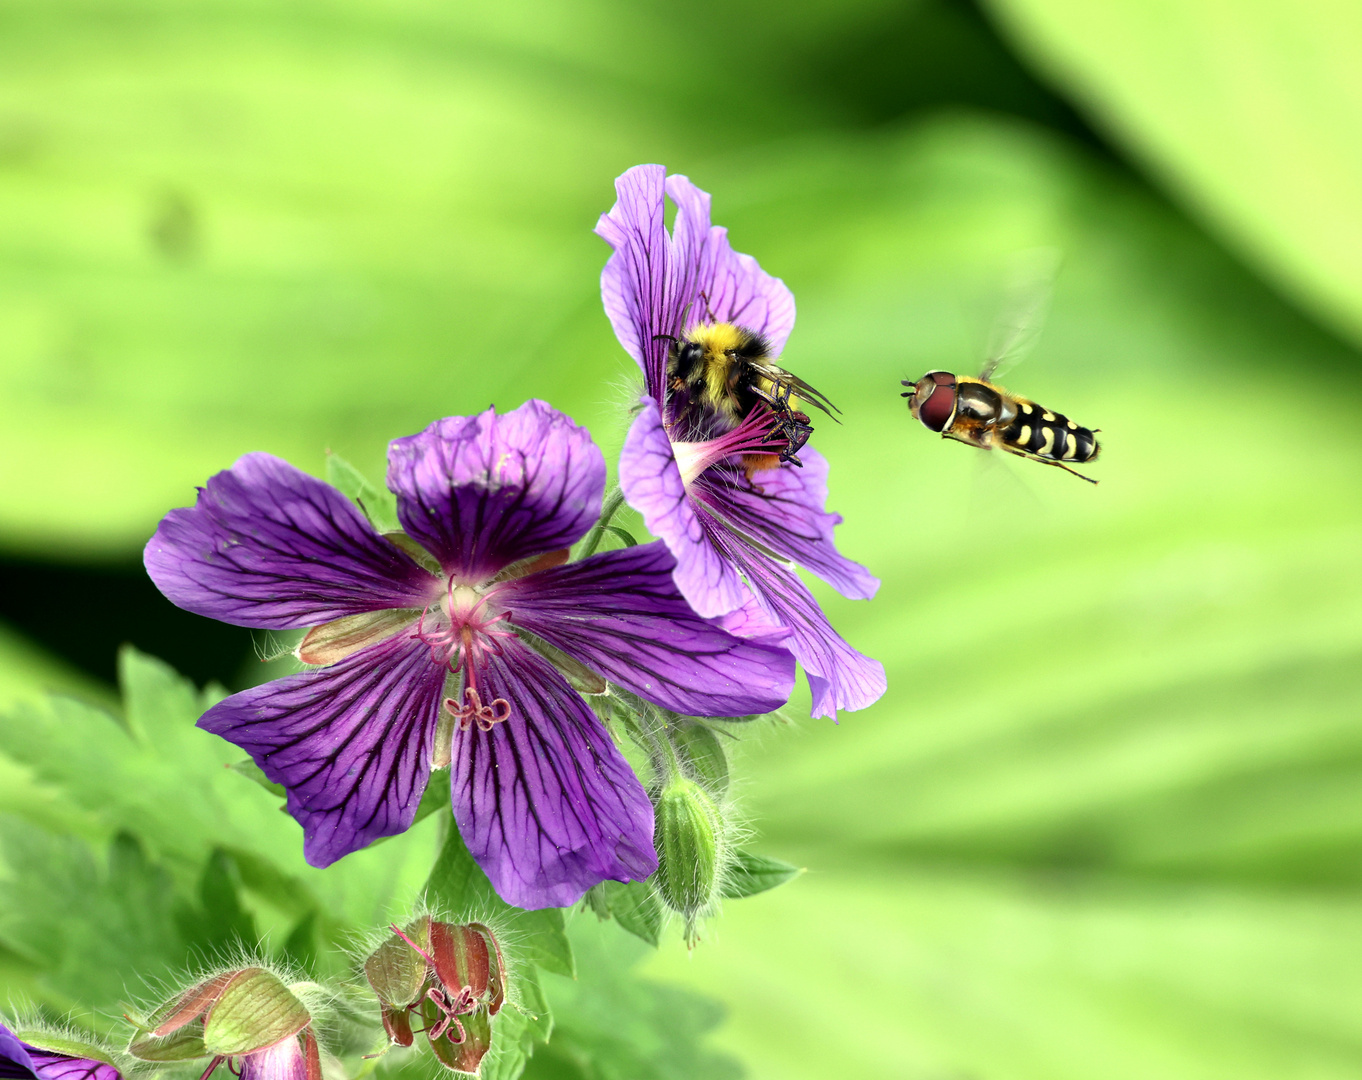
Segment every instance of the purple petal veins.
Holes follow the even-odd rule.
[[[499,698],[514,703],[512,715],[485,731],[475,725],[455,733],[451,781],[454,815],[463,839],[502,899],[527,909],[570,905],[600,880],[644,880],[657,868],[652,841],[652,808],[644,790],[598,719],[554,667],[518,642],[511,642],[476,673],[483,699]]]
[[[755,642],[735,643],[733,636],[695,614],[678,593],[671,577],[676,562],[661,542],[611,551],[510,582],[498,589],[498,600],[510,606],[514,621],[613,682],[666,709],[697,716],[729,716],[765,713],[780,708],[788,698],[794,679],[794,659],[784,648]]]
[[[77,1057],[41,1050],[19,1039],[8,1027],[0,1022],[0,1080],[97,1080],[120,1080],[120,1074],[114,1066],[98,1059]]]
[[[169,512],[145,548],[144,561],[149,575],[166,597],[184,609],[236,625],[280,629],[315,625],[353,614],[393,608],[420,607],[429,602],[435,580],[402,551],[378,535],[357,508],[338,491],[271,455],[253,452],[208,481],[194,506]]]
[[[431,662],[427,644],[404,633],[356,652],[333,665],[280,679],[229,697],[208,711],[197,725],[230,740],[248,753],[270,779],[288,789],[288,811],[304,828],[304,854],[313,866],[325,866],[378,838],[400,833],[410,826],[427,783],[432,745],[446,669]]]
[[[519,559],[570,546],[584,535],[599,517],[605,482],[605,461],[586,430],[543,402],[533,400],[499,417],[492,410],[473,416],[441,419],[419,434],[394,440],[389,449],[388,487],[397,495],[399,517],[406,533],[437,557],[446,573],[459,581],[482,582]]]

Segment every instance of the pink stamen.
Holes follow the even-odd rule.
[[[460,706],[454,698],[447,698],[442,705],[458,722],[459,730],[466,732],[475,721],[479,729],[484,732],[490,732],[495,724],[505,722],[510,716],[512,711],[510,703],[506,699],[498,697],[485,706],[482,702],[478,690],[473,686],[468,686],[465,690],[467,704]]]
[[[769,407],[762,403],[752,410],[737,428],[716,438],[699,442],[673,442],[672,449],[684,482],[688,486],[706,469],[735,455],[746,454],[783,454],[789,447],[789,442],[780,434],[775,415]]]

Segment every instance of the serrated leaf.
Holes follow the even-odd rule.
[[[241,882],[239,871],[231,854],[216,848],[210,855],[200,878],[197,905],[182,905],[176,916],[183,938],[194,945],[205,958],[225,959],[233,953],[254,944],[256,937],[254,921],[251,915],[242,905],[239,893]]]
[[[773,858],[739,850],[735,855],[725,874],[721,895],[728,899],[737,899],[757,894],[777,887],[804,873],[803,869]]]
[[[522,955],[547,970],[572,977],[576,974],[562,910],[554,908],[531,911],[516,908],[502,901],[467,849],[451,822],[444,845],[427,881],[427,895],[455,920],[485,920],[491,915],[513,927],[515,942]]]
[[[376,530],[381,533],[400,531],[400,523],[397,516],[395,496],[391,492],[372,483],[348,462],[333,452],[328,451],[326,461],[326,481],[358,504]]]
[[[659,944],[664,912],[661,902],[651,886],[646,882],[635,882],[623,883],[608,880],[602,884],[604,898],[610,913],[623,929],[655,947]]]

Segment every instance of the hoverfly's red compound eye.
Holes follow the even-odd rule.
[[[915,415],[930,431],[942,432],[955,410],[956,398],[956,380],[953,374],[941,371],[930,372],[918,381],[913,401]]]

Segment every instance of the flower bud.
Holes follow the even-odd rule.
[[[655,802],[655,842],[659,863],[655,879],[659,893],[666,904],[686,918],[688,937],[692,931],[695,917],[711,905],[717,894],[722,828],[718,807],[703,786],[683,776],[674,776],[667,780]]]
[[[217,974],[194,985],[155,1010],[130,1043],[127,1052],[144,1061],[171,1062],[212,1055],[217,1062],[240,1058],[243,1072],[288,1075],[317,1072],[315,1043],[309,1027],[312,1018],[307,1008],[277,976],[261,967],[253,966]],[[295,1037],[304,1033],[304,1047]]]
[[[726,793],[729,783],[729,770],[726,754],[719,736],[710,728],[700,723],[691,722],[674,726],[669,732],[672,742],[691,775],[702,783],[714,795],[721,798]]]
[[[505,1001],[505,968],[500,949],[490,928],[478,923],[460,925],[420,916],[404,930],[393,925],[393,932],[364,963],[365,975],[382,1003],[384,1027],[393,1043],[409,1047],[414,1040],[409,1013],[419,1012],[435,1058],[452,1071],[475,1073],[491,1042],[491,1020]]]

